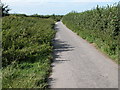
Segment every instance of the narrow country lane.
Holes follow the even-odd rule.
[[[86,41],[81,38],[76,34],[70,30],[61,22],[57,22],[55,27],[57,31],[57,33],[54,42],[54,61],[52,65],[53,70],[49,82],[51,88],[118,88],[118,65],[104,55],[93,46]]]

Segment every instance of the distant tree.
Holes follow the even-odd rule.
[[[8,5],[6,5],[2,3],[0,3],[0,12],[1,16],[8,16],[10,14],[8,12],[12,9],[9,9]]]
[[[53,14],[52,14],[51,18],[52,17],[54,20],[56,15],[54,14]]]
[[[78,12],[73,10],[69,13],[78,13]]]

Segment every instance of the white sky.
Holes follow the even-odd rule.
[[[17,2],[15,3],[20,2],[39,2],[43,3],[48,2],[114,2],[119,0],[2,0],[2,2],[10,3],[13,2]]]
[[[2,3],[6,4],[7,6],[8,4],[11,10],[10,12],[13,13],[18,13],[33,14],[37,14],[35,13],[42,14],[54,14],[52,13],[59,14],[64,14],[69,13],[69,12],[74,10],[75,11],[81,12],[82,11],[86,10],[91,9],[97,5],[97,4],[101,6],[107,5],[108,4],[110,5],[114,3],[120,1],[118,0],[2,0]]]

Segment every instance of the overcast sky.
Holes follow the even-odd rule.
[[[110,5],[115,4],[113,3],[120,1],[118,0],[2,0],[2,3],[4,3],[8,5],[9,5],[9,6],[12,10],[11,9],[11,13],[18,13],[31,15],[32,14],[41,14],[45,15],[56,14],[62,15],[61,14],[63,15],[68,13],[72,11],[83,12],[81,11],[89,10],[95,7],[96,7],[97,4],[101,6],[106,6],[108,4]]]

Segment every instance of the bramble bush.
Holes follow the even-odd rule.
[[[3,49],[3,56],[2,54],[3,60],[3,66],[5,66],[9,64],[13,61],[20,61],[28,59],[37,54],[42,55],[44,53],[48,54],[51,50],[50,43],[51,45],[51,40],[53,37],[54,33],[55,32],[51,29],[53,24],[54,24],[52,20],[45,20],[37,18],[25,17],[8,16],[8,17],[3,18],[3,31],[2,29],[3,37],[2,41]]]
[[[2,30],[2,50],[3,48],[2,57],[2,64],[3,68],[2,73],[3,77],[2,78],[2,84],[3,88],[46,88],[48,84],[47,83],[46,79],[49,75],[50,71],[50,65],[52,57],[51,52],[52,54],[52,40],[55,34],[55,31],[53,30],[54,24],[54,20],[49,18],[49,19],[42,18],[36,17],[29,17],[21,15],[22,16],[13,15],[9,15],[11,16],[7,16],[3,17]]]

